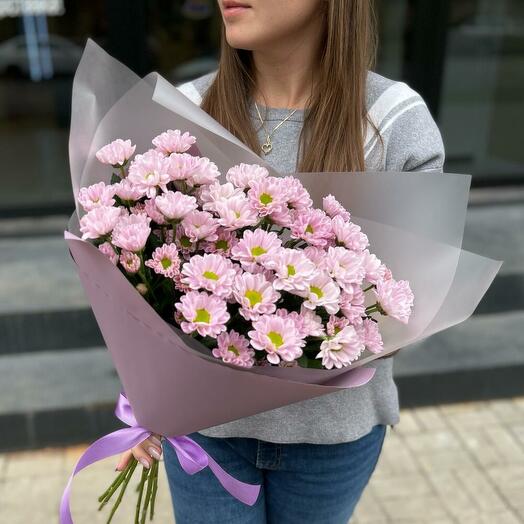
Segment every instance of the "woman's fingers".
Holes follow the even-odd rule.
[[[136,446],[122,454],[117,465],[116,470],[121,471],[126,467],[131,457],[134,456],[144,467],[149,468],[152,464],[152,459],[160,460],[162,452],[162,447],[160,437],[160,435],[152,434],[152,435]]]
[[[128,450],[121,455],[116,467],[115,470],[120,471],[122,471],[127,465],[132,455],[132,451]]]

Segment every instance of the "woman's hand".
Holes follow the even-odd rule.
[[[126,467],[132,455],[145,467],[149,469],[151,467],[153,459],[160,460],[162,449],[160,438],[160,435],[152,434],[151,436],[136,446],[122,454],[115,469],[117,471],[122,471]]]

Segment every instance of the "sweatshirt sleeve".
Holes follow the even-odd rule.
[[[427,106],[421,98],[419,103],[402,111],[392,124],[387,147],[386,162],[386,171],[431,171],[442,172],[445,159],[445,151],[441,133]]]

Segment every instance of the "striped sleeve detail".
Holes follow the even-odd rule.
[[[377,99],[368,111],[368,115],[372,121],[382,134],[393,124],[395,120],[407,111],[418,105],[426,105],[421,96],[404,82],[397,82],[385,90]],[[364,143],[365,151],[365,157],[367,157],[377,143],[378,139],[372,126],[368,124]]]

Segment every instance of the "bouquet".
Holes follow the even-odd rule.
[[[194,431],[309,398],[368,383],[375,369],[363,365],[469,318],[502,264],[461,249],[470,179],[469,175],[435,173],[298,173],[294,176],[282,176],[155,72],[141,80],[89,40],[75,77],[70,142],[71,177],[77,206],[64,235],[124,389],[114,413],[130,426],[97,440],[80,459],[61,499],[61,522],[70,523],[69,494],[73,475],[96,460],[130,449],[154,432],[164,436],[174,447],[184,470],[191,475],[209,466],[224,487],[245,504],[255,503],[260,486],[247,485],[229,476],[201,447],[184,435]],[[139,482],[136,521],[153,515],[158,463],[143,471]],[[137,464],[133,459],[99,500],[103,508],[119,488],[111,519]]]

